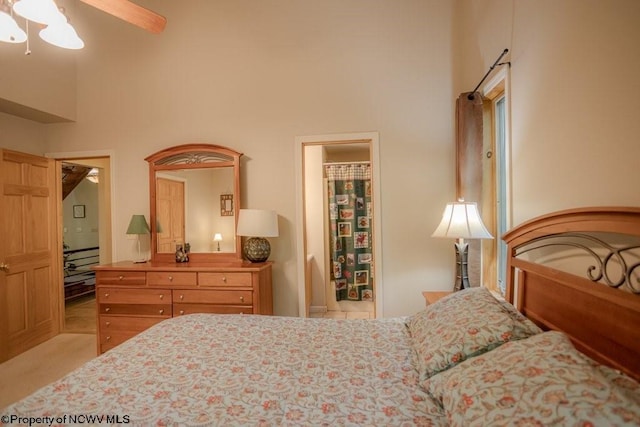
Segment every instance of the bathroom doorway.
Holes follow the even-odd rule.
[[[382,317],[382,293],[380,251],[380,240],[378,138],[378,133],[361,133],[357,134],[315,136],[297,138],[298,231],[299,304],[301,317],[368,318]]]

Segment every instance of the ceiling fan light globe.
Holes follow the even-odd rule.
[[[22,17],[31,21],[47,25],[51,25],[62,21],[66,22],[66,18],[62,14],[53,0],[20,0],[13,5],[13,10]]]
[[[27,40],[27,36],[25,32],[20,28],[12,17],[8,14],[4,12],[0,11],[0,41],[10,43],[22,43]]]
[[[84,47],[84,43],[72,26],[66,22],[62,23],[58,23],[54,25],[50,25],[40,31],[39,36],[46,42],[59,47],[67,49],[81,49]]]

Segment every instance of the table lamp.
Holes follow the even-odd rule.
[[[254,209],[240,209],[239,212],[237,228],[237,235],[250,237],[245,242],[243,246],[243,251],[245,258],[252,262],[263,262],[267,260],[270,254],[270,242],[264,237],[275,237],[279,236],[277,214],[275,211]]]
[[[466,202],[459,200],[458,202],[448,203],[445,208],[441,222],[433,233],[431,237],[454,238],[458,240],[455,244],[456,258],[456,281],[454,287],[454,291],[469,288],[470,286],[468,275],[468,244],[464,242],[464,239],[491,239],[493,238],[484,225],[481,219],[475,202]]]
[[[220,241],[222,241],[222,237],[221,233],[215,233],[213,239],[214,242],[217,242],[217,251],[220,252],[221,250],[220,245]]]
[[[137,239],[138,259],[133,261],[136,263],[143,263],[148,261],[141,256],[140,241],[140,235],[149,234],[150,230],[145,218],[144,215],[132,215],[126,234],[131,235],[136,235]]]

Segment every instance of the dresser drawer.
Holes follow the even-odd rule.
[[[198,282],[199,286],[208,287],[252,287],[252,277],[251,273],[236,272],[224,273],[218,273],[202,272],[198,274]]]
[[[100,329],[101,335],[108,335],[115,332],[125,332],[127,331],[137,333],[141,332],[162,321],[162,318],[147,317],[119,316],[113,316],[102,315],[99,317]]]
[[[126,316],[117,316],[101,315],[99,317],[100,333],[99,337],[100,351],[102,353],[120,344],[152,326],[164,320],[164,318]]]
[[[102,351],[112,348],[133,337],[142,331],[115,331],[107,333],[101,334],[100,339],[100,345]]]
[[[145,286],[146,282],[146,274],[144,271],[140,272],[136,271],[98,271],[96,274],[96,283],[100,286],[104,285],[111,286],[117,285],[130,286]]]
[[[118,304],[163,304],[161,303],[171,304],[171,290],[155,289],[139,289],[135,288],[131,289],[101,287],[97,292],[97,302],[101,304],[103,303]]]
[[[119,304],[105,303],[98,305],[98,311],[100,315],[141,316],[147,316],[161,318],[168,318],[172,316],[172,304]]]
[[[147,282],[149,286],[197,286],[197,272],[154,272],[147,272]]]
[[[174,316],[187,315],[185,314],[203,313],[230,314],[253,314],[252,306],[232,305],[195,304],[189,304],[179,303],[174,305]]]
[[[140,264],[124,262],[96,267],[96,294],[98,318],[98,351],[102,353],[118,345],[155,324],[171,317],[199,313],[226,314],[272,314],[272,294],[271,263],[251,264],[242,261],[234,262],[195,262],[178,264],[168,257],[151,262]]]
[[[253,292],[249,290],[173,290],[173,299],[174,303],[188,303],[211,304],[223,304],[250,305],[254,303],[252,298]]]

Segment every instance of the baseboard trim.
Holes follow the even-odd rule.
[[[309,311],[311,313],[324,313],[328,312],[327,306],[310,306]]]

